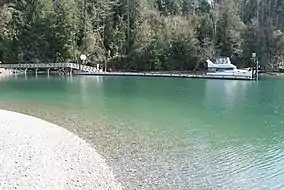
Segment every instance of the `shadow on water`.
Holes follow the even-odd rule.
[[[62,126],[91,142],[108,161],[116,173],[118,178],[127,189],[233,189],[270,189],[283,187],[283,151],[283,106],[284,100],[282,86],[283,81],[276,79],[266,79],[258,82],[252,81],[197,80],[157,78],[102,77],[50,77],[40,76],[36,78],[13,78],[0,82],[0,107],[21,112],[39,117]]]

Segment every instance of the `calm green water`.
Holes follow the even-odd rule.
[[[258,82],[254,81],[239,81],[178,79],[111,77],[42,77],[13,77],[0,81],[0,108],[17,111],[36,116],[60,125],[86,139],[95,146],[113,168],[118,178],[127,189],[276,189],[284,189],[284,79],[278,78],[265,78]]]

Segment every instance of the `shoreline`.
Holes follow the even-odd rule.
[[[278,72],[264,72],[259,74],[262,76],[284,76],[284,73]]]
[[[25,189],[47,189],[45,188],[59,189],[122,189],[121,184],[117,181],[111,168],[106,164],[106,160],[100,155],[96,151],[91,145],[67,130],[59,126],[34,117],[18,113],[0,109],[0,145],[0,180],[4,182],[0,184],[0,189],[12,188]]]

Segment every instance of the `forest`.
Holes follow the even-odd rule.
[[[77,62],[81,53],[88,55],[88,64],[107,63],[109,69],[122,71],[153,70],[198,70],[204,68],[205,60],[223,56],[231,57],[232,63],[240,67],[246,67],[250,65],[252,52],[256,52],[262,68],[268,70],[276,69],[282,64],[284,57],[284,1],[280,0],[166,0],[13,0],[0,0],[0,59],[1,63],[70,62]]]

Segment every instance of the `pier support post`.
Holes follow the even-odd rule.
[[[256,53],[252,53],[252,57],[251,60],[253,61],[252,70],[252,79],[257,80],[258,80],[259,75],[258,77],[259,72],[258,74],[259,70],[259,62],[257,56],[257,54]]]
[[[47,73],[49,77],[50,74],[50,68],[48,68]]]
[[[259,61],[257,59],[256,66],[256,80],[258,80],[258,79],[259,75],[258,77],[259,73]]]

